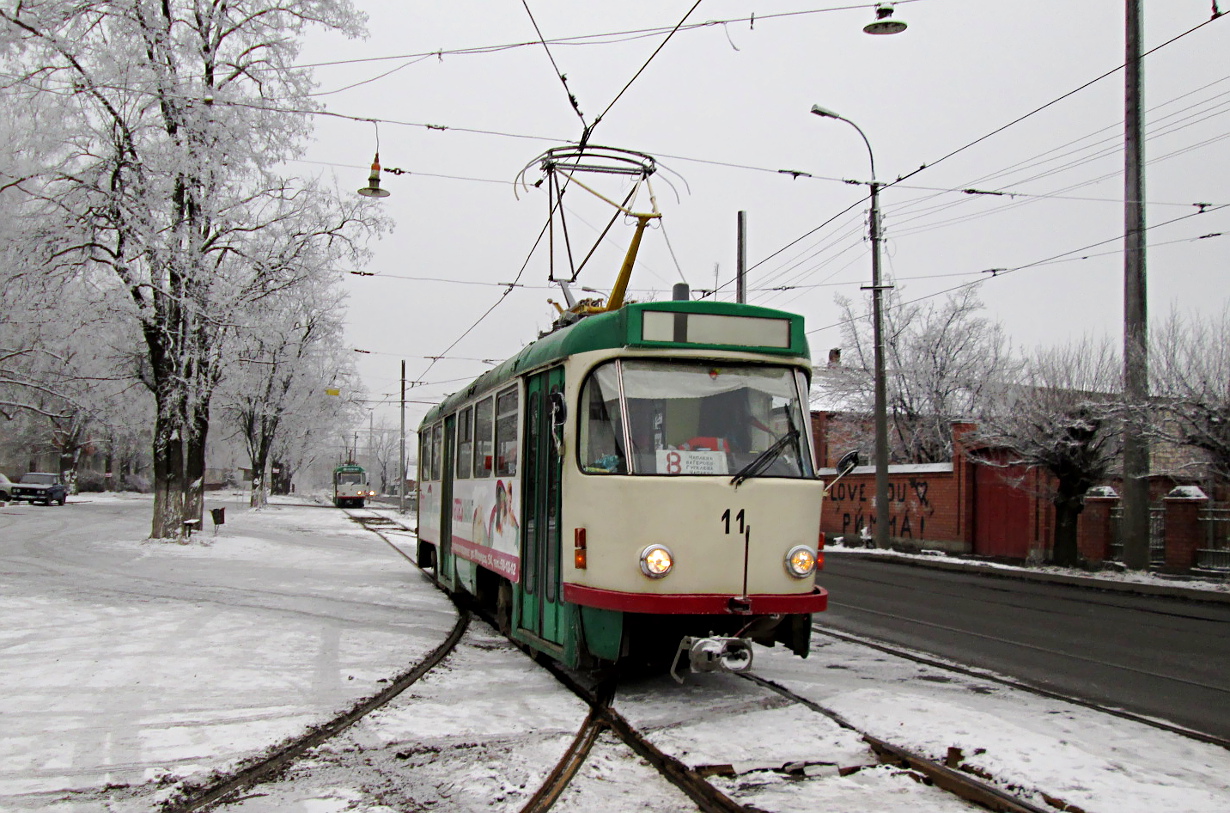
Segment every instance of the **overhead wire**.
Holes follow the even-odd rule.
[[[591,127],[586,121],[575,95],[568,86],[566,75],[561,71],[533,14],[527,0],[522,0],[522,4],[538,36],[544,50],[567,95],[572,108],[582,123],[583,128],[587,133]]]
[[[882,191],[901,184],[906,180],[978,144],[1044,110],[1072,96],[1121,70],[1125,66],[1121,65],[1098,76],[996,129],[977,138],[935,160],[899,177],[894,181],[886,183],[880,187]],[[1143,53],[1141,59],[1201,29],[1217,18],[1216,16],[1173,37]],[[718,286],[719,290],[733,284],[733,278]],[[782,250],[782,248],[760,261],[762,263],[770,259]],[[801,238],[797,238],[786,246],[792,245]],[[870,196],[867,196],[853,205],[857,205]],[[816,232],[814,228],[803,236]],[[842,212],[849,211],[850,206]]]
[[[837,12],[863,10],[869,6],[867,2],[862,3],[786,12],[780,12],[710,20],[689,25],[663,26],[545,39],[529,40],[500,44],[424,51],[412,53],[362,57],[349,59],[320,61],[289,66],[300,70],[429,57],[482,55],[517,49],[536,47],[541,44],[567,46],[582,46],[590,44],[614,44],[651,37],[676,30],[691,31],[737,23],[751,23]],[[905,5],[923,0],[895,0],[895,5]]]
[[[1071,258],[1071,255],[1078,254],[1111,243],[1120,241],[1125,237],[1122,232],[1115,236],[1076,248],[1061,252],[1036,261],[1008,268],[985,269],[976,273],[983,275],[978,279],[943,290],[898,303],[898,307],[918,303],[970,287],[975,286],[1006,275],[1038,267],[1055,264],[1064,258],[1075,259],[1086,259],[1087,257]],[[1145,231],[1150,231],[1212,212],[1230,208],[1230,204],[1214,206],[1145,227]],[[1167,241],[1167,245],[1182,242],[1191,242],[1225,235],[1220,232],[1203,236],[1172,241]],[[842,320],[836,323],[806,331],[810,334],[833,329],[848,323],[852,320]],[[1101,256],[1121,253],[1117,250]],[[869,317],[861,316],[855,318],[861,320]]]
[[[616,95],[603,111],[594,121],[593,126],[597,126],[623,96],[631,86],[642,74],[654,59],[674,36],[703,0],[696,0],[680,21],[667,35],[636,72]]]
[[[991,131],[900,177],[895,181],[885,184],[881,189],[886,189],[917,174],[930,169],[1037,114],[1069,98],[1106,78],[1115,74],[1124,69],[1125,64],[1121,64],[1116,67]],[[1214,16],[1144,52],[1140,56],[1141,60],[1186,37],[1215,21],[1218,17]]]

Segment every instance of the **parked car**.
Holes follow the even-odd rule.
[[[10,500],[18,501],[40,502],[49,506],[53,501],[63,506],[66,502],[67,488],[60,474],[44,472],[30,472],[23,475],[18,483],[11,485]]]
[[[12,483],[3,473],[0,473],[0,502],[5,502],[10,499]]]

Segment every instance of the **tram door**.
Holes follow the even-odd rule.
[[[453,576],[453,564],[451,554],[452,524],[453,517],[454,465],[455,416],[445,417],[442,447],[440,529],[437,556],[437,579],[443,583],[451,585]]]
[[[561,543],[560,517],[562,457],[560,451],[563,438],[563,368],[555,368],[527,379],[524,435],[525,461],[523,472],[523,517],[520,628],[546,641],[559,644],[563,643],[564,619],[560,569]]]

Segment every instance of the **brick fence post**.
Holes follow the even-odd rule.
[[[1079,519],[1078,530],[1078,544],[1080,556],[1091,563],[1099,563],[1111,558],[1111,547],[1114,536],[1110,511],[1120,502],[1117,496],[1086,497],[1085,507]]]
[[[1203,539],[1199,512],[1206,507],[1208,500],[1203,495],[1199,497],[1181,496],[1167,496],[1163,501],[1165,508],[1165,570],[1169,572],[1188,572],[1196,565],[1197,551]]]

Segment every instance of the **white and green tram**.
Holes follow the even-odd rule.
[[[466,592],[488,607],[515,639],[572,667],[627,661],[659,665],[690,660],[692,668],[740,670],[751,663],[750,641],[784,644],[800,656],[808,654],[811,615],[826,608],[827,592],[815,583],[823,542],[819,524],[824,485],[816,479],[808,403],[810,360],[802,316],[755,306],[713,302],[671,301],[629,304],[584,316],[546,335],[430,410],[419,427],[418,559],[450,590]]]

